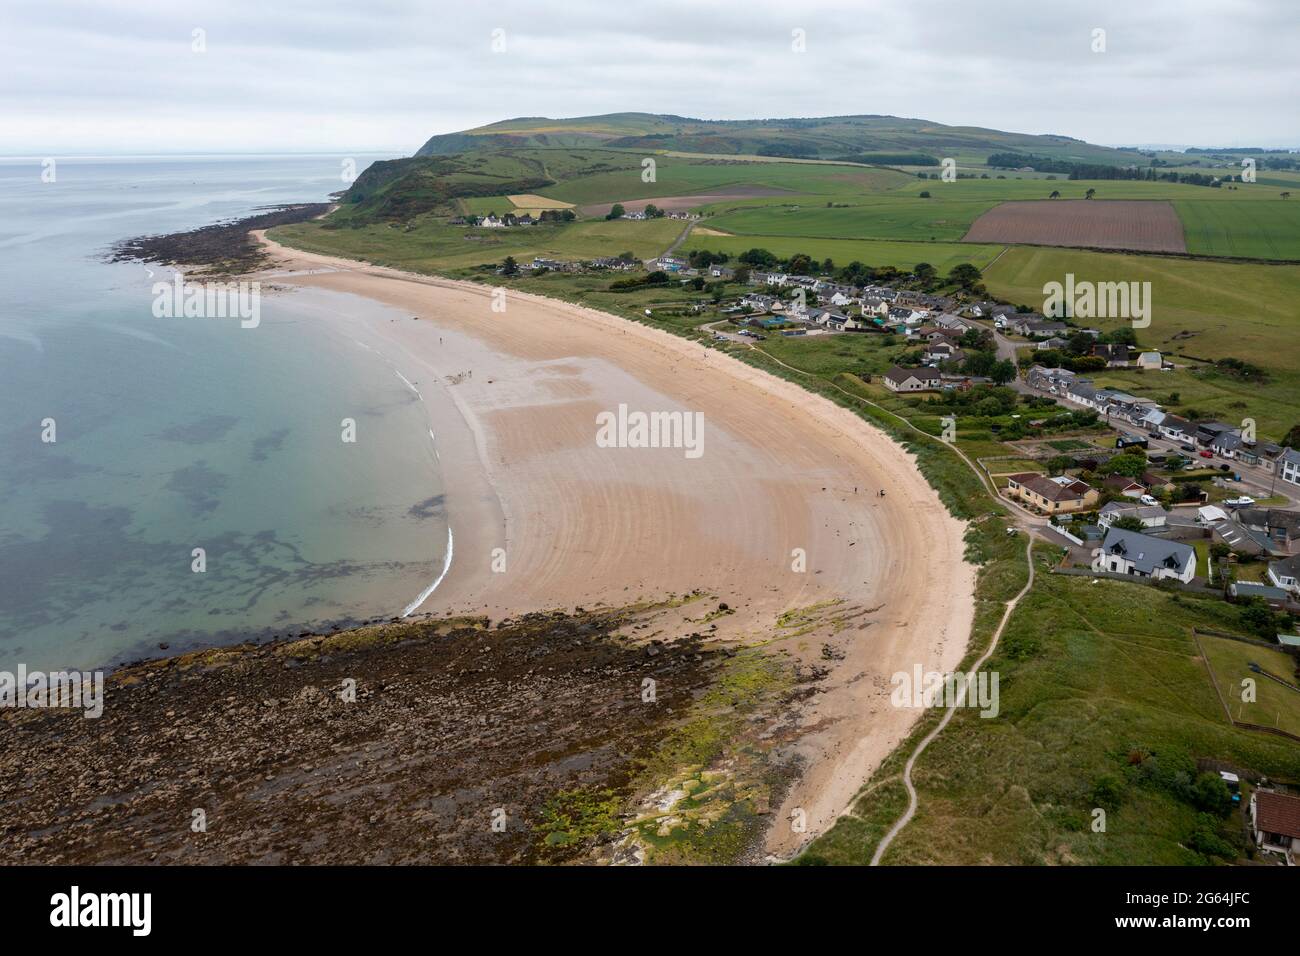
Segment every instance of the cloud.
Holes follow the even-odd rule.
[[[7,65],[0,103],[7,152],[46,156],[74,152],[412,150],[430,135],[523,115],[569,116],[638,109],[715,119],[883,113],[1034,133],[1055,132],[1104,143],[1300,144],[1300,117],[1285,103],[1286,90],[1300,88],[1300,23],[1285,0],[1249,0],[1226,7],[1210,0],[1158,0],[1067,4],[1004,0],[994,5],[941,0],[926,3],[820,0],[797,4],[767,0],[702,4],[672,0],[626,6],[588,0],[468,3],[365,2],[101,2],[8,0],[0,14],[0,61]],[[1106,30],[1106,53],[1092,52],[1093,30]],[[805,31],[806,53],[790,49],[795,29]],[[504,30],[505,52],[492,52],[492,35]]]

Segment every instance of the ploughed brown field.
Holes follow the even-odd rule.
[[[1161,252],[1187,252],[1183,226],[1172,204],[1163,201],[1095,200],[1043,200],[1003,202],[975,220],[963,241],[985,243],[1005,243]]]

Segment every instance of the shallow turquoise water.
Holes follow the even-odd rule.
[[[40,160],[0,160],[0,667],[95,667],[196,645],[323,628],[334,623],[396,614],[438,574],[447,535],[422,409],[389,368],[345,338],[322,333],[294,297],[263,296],[261,326],[243,330],[235,319],[154,318],[151,285],[167,275],[154,267],[103,263],[101,255],[118,238],[199,226],[273,203],[322,200],[340,187],[340,156],[60,159],[55,183],[42,182]],[[357,442],[341,442],[343,418],[357,421]],[[193,571],[194,548],[206,550],[206,571]],[[46,419],[55,420],[55,443],[41,441]]]

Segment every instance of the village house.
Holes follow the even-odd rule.
[[[1096,357],[1102,358],[1106,361],[1107,367],[1127,367],[1131,362],[1130,347],[1126,344],[1099,344],[1092,347],[1091,354]]]
[[[1277,473],[1281,479],[1293,484],[1300,485],[1300,451],[1288,447],[1277,460]]]
[[[1104,566],[1107,571],[1154,579],[1173,579],[1188,584],[1196,573],[1196,551],[1189,545],[1137,532],[1119,529],[1112,526],[1107,532],[1102,544]]]
[[[1026,380],[1030,387],[1050,394],[1065,396],[1077,377],[1074,372],[1064,369],[1053,369],[1038,365],[1034,365],[1027,371]]]
[[[1139,354],[1136,360],[1135,364],[1137,368],[1145,370],[1160,370],[1163,366],[1163,359],[1162,354],[1158,351],[1146,351]]]
[[[1251,794],[1249,812],[1254,842],[1264,852],[1280,854],[1290,865],[1300,865],[1300,797],[1264,789],[1257,789]]]
[[[940,376],[937,370],[928,367],[916,368],[906,368],[895,366],[883,375],[883,381],[886,387],[895,392],[915,392],[939,389],[941,380]]]
[[[1300,595],[1300,554],[1287,558],[1270,562],[1268,566],[1267,575],[1268,580],[1274,585],[1295,594]]]
[[[1068,476],[1050,477],[1031,472],[1014,474],[1008,477],[1006,490],[1009,495],[1048,513],[1063,513],[1086,510],[1095,505],[1099,498],[1098,491],[1082,481]]]
[[[672,256],[662,256],[656,259],[649,260],[645,266],[651,271],[662,271],[670,273],[683,273],[689,270],[689,263],[683,258]]]
[[[1064,322],[1048,320],[1031,320],[1027,321],[1022,318],[1014,326],[1015,330],[1020,334],[1030,338],[1039,339],[1047,339],[1057,337],[1069,331],[1069,326]]]
[[[1149,408],[1139,424],[1151,437],[1158,437],[1160,433],[1160,428],[1167,415],[1165,411],[1158,406],[1154,406]]]
[[[965,360],[965,353],[959,348],[947,341],[938,341],[928,346],[923,357],[925,361],[930,363],[947,361],[960,362]]]
[[[1215,421],[1196,423],[1195,428],[1195,443],[1200,446],[1208,448],[1213,442],[1217,438],[1225,432],[1232,432],[1235,426]]]
[[[1284,555],[1294,553],[1300,549],[1300,512],[1280,509],[1246,507],[1237,509],[1232,516],[1234,521],[1243,527],[1260,535],[1269,550]]]
[[[1186,419],[1169,413],[1160,423],[1159,430],[1162,437],[1181,444],[1191,444],[1195,441],[1196,426]]]
[[[1103,487],[1106,491],[1131,498],[1139,498],[1148,491],[1146,487],[1133,479],[1120,475],[1110,475],[1103,480]]]
[[[889,305],[885,300],[877,297],[866,297],[861,300],[861,312],[864,317],[873,317],[883,319],[888,316],[889,310]]]
[[[1098,525],[1104,528],[1108,528],[1116,521],[1122,518],[1132,518],[1138,520],[1147,528],[1157,528],[1166,526],[1167,520],[1167,514],[1161,506],[1127,505],[1117,502],[1110,502],[1101,509],[1098,515]]]
[[[1281,446],[1271,442],[1256,442],[1252,444],[1244,444],[1236,453],[1236,458],[1245,464],[1260,467],[1266,472],[1271,473],[1275,470],[1276,461],[1283,454],[1284,450]]]

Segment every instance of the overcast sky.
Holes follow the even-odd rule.
[[[574,116],[620,111],[646,111],[706,118],[792,117],[876,113],[1032,133],[1060,133],[1107,145],[1154,144],[1300,146],[1300,20],[1293,0],[1132,0],[1079,3],[1062,0],[836,0],[805,2],[678,0],[464,0],[435,2],[295,0],[2,0],[0,15],[0,154],[51,155],[139,152],[414,150],[429,136],[519,116]],[[795,29],[805,31],[805,53],[791,50]],[[1093,52],[1096,29],[1105,30],[1105,52]],[[504,31],[504,52],[493,51],[493,30]]]

